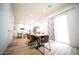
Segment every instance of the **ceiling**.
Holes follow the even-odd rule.
[[[51,4],[47,3],[14,3],[13,5],[12,3],[13,15],[14,13],[15,24],[22,24],[23,23],[24,24],[28,22],[30,22],[30,20],[40,20],[45,17],[58,11],[69,5],[70,4],[66,4],[54,3],[49,3]]]

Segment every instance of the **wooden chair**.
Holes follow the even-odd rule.
[[[49,36],[45,36],[41,38],[41,46],[43,47],[43,55],[45,53],[45,49],[44,48],[45,48],[50,51],[51,51],[51,48],[49,40]],[[48,43],[49,48],[44,45],[47,43]]]
[[[32,36],[29,34],[27,34],[27,39],[31,41],[32,40]]]
[[[17,33],[17,38],[22,38],[22,33]]]
[[[36,42],[34,37],[32,35],[28,34],[27,34],[28,46],[30,46],[32,49],[34,47],[35,43]]]

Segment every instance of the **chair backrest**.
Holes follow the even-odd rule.
[[[32,40],[32,36],[28,34],[27,35],[27,39]]]
[[[22,35],[22,33],[17,33],[18,35]]]
[[[42,43],[47,43],[49,40],[49,36],[44,36],[41,40]]]

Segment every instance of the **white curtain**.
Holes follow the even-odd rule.
[[[53,17],[49,18],[48,19],[48,27],[49,39],[51,40],[55,40],[54,28],[54,22]]]
[[[60,42],[69,43],[69,39],[68,30],[67,17],[67,15],[66,14],[61,16],[55,17],[54,23],[55,35],[55,40]]]
[[[75,8],[76,7],[71,7],[67,9],[56,15],[48,18],[48,27],[49,39],[55,40],[56,39],[55,36],[55,32],[54,25],[54,21],[56,18],[56,17],[65,15],[66,14]],[[66,16],[64,16],[63,20],[65,18],[66,19]],[[65,20],[65,21],[66,21],[67,20]]]

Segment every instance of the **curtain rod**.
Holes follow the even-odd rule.
[[[58,16],[67,12],[69,12],[69,11],[74,9],[76,7],[73,7],[65,11],[63,11],[63,12],[56,15],[54,17]]]

